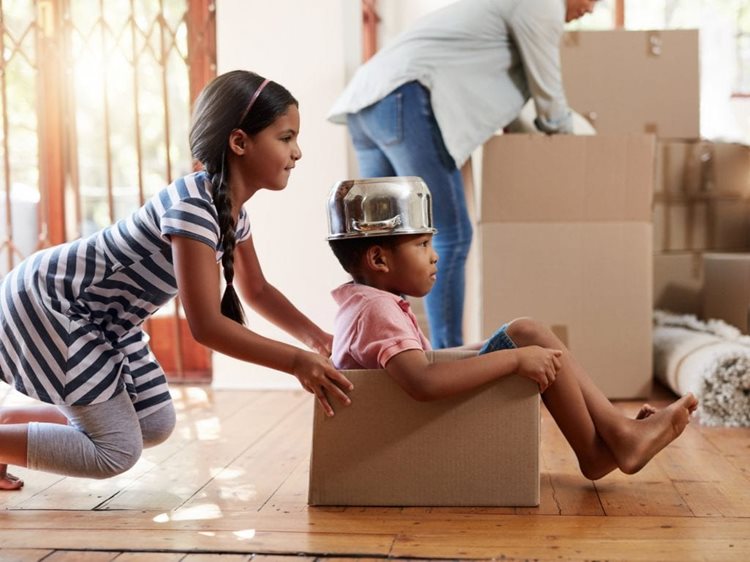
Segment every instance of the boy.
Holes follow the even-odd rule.
[[[646,403],[634,419],[627,418],[602,394],[572,355],[550,330],[531,318],[519,318],[505,325],[485,343],[466,347],[480,350],[477,356],[457,362],[429,363],[425,353],[430,346],[403,296],[424,297],[436,281],[438,257],[432,246],[432,229],[429,193],[424,185],[415,187],[412,182],[402,182],[401,189],[427,192],[418,197],[424,206],[399,204],[409,193],[394,195],[392,182],[388,192],[378,195],[377,180],[370,180],[362,189],[371,191],[369,196],[348,197],[349,185],[332,195],[329,206],[329,244],[343,267],[354,280],[334,290],[333,296],[340,308],[334,323],[333,363],[339,369],[365,369],[384,368],[409,395],[418,400],[434,400],[469,390],[511,374],[528,377],[538,384],[545,404],[577,456],[580,469],[585,477],[595,480],[618,468],[628,475],[637,472],[658,452],[681,434],[697,406],[697,399],[689,393],[658,412]],[[379,230],[350,230],[340,218],[342,203],[348,205],[347,214],[370,216],[379,209],[396,210],[398,215],[377,223]],[[421,219],[421,228],[404,229],[401,225],[419,225]]]

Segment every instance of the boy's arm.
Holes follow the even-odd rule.
[[[534,380],[543,392],[552,383],[559,368],[561,351],[534,346],[503,350],[455,361],[430,363],[422,350],[410,350],[399,353],[388,361],[385,368],[389,375],[415,400],[426,401],[444,398],[477,388],[487,383],[508,375],[515,373]]]

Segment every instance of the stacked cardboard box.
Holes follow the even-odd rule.
[[[545,136],[530,134],[499,135],[485,144],[482,157],[481,197],[478,236],[479,257],[480,331],[486,337],[503,323],[520,316],[531,316],[551,327],[565,342],[606,395],[612,399],[648,396],[651,382],[651,359],[652,245],[651,204],[653,184],[654,135]]]
[[[707,295],[708,284],[704,285],[704,252],[739,252],[750,249],[750,214],[747,207],[750,194],[750,148],[737,144],[705,141],[700,139],[699,68],[698,32],[694,30],[668,31],[616,31],[568,33],[561,53],[566,92],[571,106],[590,119],[599,132],[652,131],[658,136],[653,216],[654,228],[654,306],[676,312],[718,317],[724,309],[714,306],[722,300],[718,295]],[[713,258],[712,269],[727,267],[729,262]]]
[[[689,208],[675,200],[669,211],[692,224],[684,244],[672,233],[670,243],[688,251],[654,263],[654,235],[660,256],[663,252],[664,221],[657,219],[657,233],[652,227],[654,210],[655,139],[659,139],[659,185],[686,171],[662,154],[690,150],[685,144],[700,137],[698,32],[694,30],[656,31],[614,31],[570,32],[564,37],[561,58],[565,90],[570,106],[594,125],[599,135],[587,138],[544,138],[507,135],[492,139],[482,150],[477,303],[481,336],[486,336],[497,324],[520,314],[534,316],[554,326],[609,398],[632,398],[646,395],[651,387],[651,312],[654,300],[653,273],[677,275],[684,286],[675,291],[671,280],[660,281],[657,288],[688,310],[699,300],[692,237],[701,230],[693,225],[704,222],[713,240],[737,237],[745,215],[722,203],[691,203]]]
[[[562,51],[562,61],[566,92],[571,106],[590,119],[600,133],[650,131],[658,136],[653,217],[654,227],[654,306],[682,313],[701,314],[703,277],[702,252],[712,249],[735,250],[747,247],[747,204],[736,180],[743,167],[740,162],[750,154],[741,146],[700,141],[700,109],[699,50],[697,30],[674,30],[670,31],[625,31],[577,32],[566,34]]]
[[[709,252],[740,252],[750,248],[750,215],[748,207],[750,192],[750,148],[737,144],[690,140],[661,140],[657,148],[657,174],[654,206],[655,288],[655,307],[706,317],[716,313],[704,309],[704,253]]]
[[[714,318],[721,319],[736,327],[746,334],[750,332],[750,253],[709,253],[704,254],[705,276],[704,299],[704,313],[707,318]]]

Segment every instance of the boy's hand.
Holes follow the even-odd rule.
[[[562,351],[534,345],[518,348],[518,366],[517,373],[534,381],[538,384],[541,392],[543,392],[555,381],[557,373],[561,367],[561,359]]]
[[[352,402],[343,390],[351,391],[353,387],[352,383],[334,368],[330,360],[317,353],[300,350],[294,362],[292,373],[298,379],[305,390],[314,394],[328,416],[333,416],[334,412],[328,400],[328,395],[334,395],[343,405],[348,405]]]

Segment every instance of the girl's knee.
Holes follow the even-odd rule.
[[[540,345],[549,333],[549,331],[544,325],[530,317],[521,317],[510,322],[506,331],[509,337],[519,346],[534,345]]]
[[[171,402],[158,410],[140,420],[140,425],[144,448],[153,447],[162,443],[168,439],[174,430],[176,423],[176,416],[174,408]]]
[[[107,479],[122,474],[134,466],[140,458],[143,450],[143,443],[141,439],[134,438],[123,442],[107,446],[98,445],[96,449],[96,460],[92,467],[92,473],[87,477],[98,479]]]

